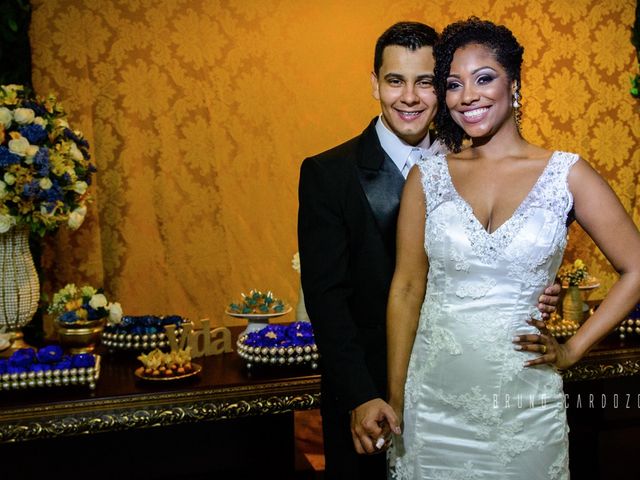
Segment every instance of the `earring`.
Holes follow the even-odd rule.
[[[520,85],[516,80],[513,95],[513,100],[512,105],[514,109],[514,117],[516,125],[519,131],[521,127],[521,117],[522,113],[520,109],[521,105],[520,100],[521,100],[520,89]]]
[[[512,104],[513,108],[517,109],[521,107],[521,104],[519,103],[520,97],[519,85],[518,82],[515,82],[515,87],[513,95],[513,102]]]

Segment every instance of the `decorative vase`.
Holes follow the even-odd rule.
[[[563,319],[573,321],[580,325],[583,320],[583,301],[581,293],[578,286],[569,286],[565,292],[562,304],[562,313]]]
[[[0,234],[0,329],[4,329],[10,335],[11,349],[23,348],[28,346],[24,341],[21,329],[31,321],[37,309],[40,290],[38,277],[28,243],[29,231],[27,227],[14,227],[5,233]]]
[[[73,354],[92,352],[95,348],[99,341],[103,330],[106,324],[106,318],[86,321],[79,323],[67,323],[56,320],[55,324],[58,335],[59,343],[64,349]]]

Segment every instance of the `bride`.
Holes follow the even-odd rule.
[[[528,142],[520,135],[520,77],[523,49],[508,28],[474,18],[448,25],[435,48],[435,86],[439,104],[436,120],[437,133],[453,153],[426,158],[411,169],[403,194],[398,223],[397,262],[389,297],[387,323],[390,410],[380,412],[381,423],[396,434],[390,454],[392,477],[406,479],[568,479],[568,436],[561,377],[557,370],[572,366],[621,321],[640,299],[640,233],[609,186],[585,160],[573,153],[547,150]],[[536,314],[536,298],[557,273],[566,246],[567,226],[575,219],[621,275],[601,305],[568,342],[559,344]]]

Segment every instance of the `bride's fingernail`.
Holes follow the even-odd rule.
[[[522,350],[522,346],[520,345],[515,345],[513,346],[514,350]]]
[[[513,342],[518,342],[520,341],[520,337],[518,336],[514,336],[512,339]]]

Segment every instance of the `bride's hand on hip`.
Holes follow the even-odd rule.
[[[526,367],[544,364],[551,364],[560,369],[565,369],[573,365],[577,360],[571,358],[570,352],[566,345],[558,343],[554,336],[550,334],[546,326],[545,322],[541,320],[532,319],[527,322],[536,328],[541,332],[538,334],[525,334],[517,336],[513,338],[514,348],[518,351],[539,353],[539,356],[524,363]]]

